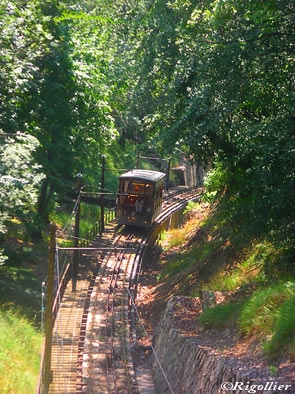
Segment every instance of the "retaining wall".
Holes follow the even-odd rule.
[[[189,337],[182,335],[174,328],[173,319],[173,303],[176,299],[172,298],[168,303],[165,311],[155,332],[154,339],[155,356],[153,362],[153,372],[155,385],[157,394],[210,394],[253,393],[258,394],[283,393],[289,393],[292,391],[286,390],[281,391],[272,390],[270,385],[275,383],[270,382],[268,387],[261,389],[262,384],[252,385],[247,386],[248,377],[244,377],[227,365],[222,358],[211,349],[197,345],[194,341],[194,337]],[[245,383],[241,391],[237,386],[234,390],[230,389],[230,383],[243,382]],[[221,387],[226,382],[230,382],[223,390]],[[263,382],[264,386],[268,382]]]

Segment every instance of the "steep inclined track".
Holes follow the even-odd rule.
[[[111,223],[106,226],[104,234],[93,241],[91,247],[98,249],[94,251],[85,250],[81,257],[79,273],[76,285],[76,291],[72,293],[72,284],[68,282],[55,322],[53,330],[52,353],[52,382],[49,390],[50,394],[74,393],[117,394],[138,394],[139,390],[135,378],[131,352],[131,342],[134,335],[130,336],[130,319],[129,312],[131,303],[128,295],[133,294],[133,287],[139,274],[141,261],[145,247],[148,243],[154,228],[147,232],[117,227],[115,223]],[[159,216],[155,225],[164,221],[169,215],[183,206],[190,200],[196,200],[200,194],[195,191],[166,196],[163,210]]]
[[[131,275],[134,257],[133,249],[136,249],[137,239],[132,240],[131,244],[124,245],[121,250],[119,243],[124,242],[124,236],[120,235],[116,241],[115,252],[113,248],[105,257],[103,269],[97,277],[97,282],[91,296],[83,355],[81,382],[77,384],[77,390],[88,392],[103,393],[131,393],[134,379],[132,375],[132,360],[127,356],[131,353],[128,347],[129,342],[128,301],[128,291],[127,293],[128,282]]]

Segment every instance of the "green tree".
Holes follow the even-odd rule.
[[[34,208],[37,201],[39,188],[42,180],[45,176],[40,165],[36,164],[33,155],[39,144],[37,138],[19,133],[12,135],[7,135],[0,133],[1,142],[0,147],[0,233],[5,233],[7,229],[6,225],[8,221],[13,218],[19,219],[30,230],[36,225],[34,215]]]
[[[139,56],[134,63],[138,71],[131,103],[128,108],[139,120],[141,130],[148,133],[147,138],[163,152],[173,152],[176,146],[196,161],[214,163],[217,159],[229,174],[227,186],[237,201],[243,201],[244,212],[236,213],[255,221],[261,231],[274,232],[281,242],[290,242],[294,237],[294,183],[294,170],[291,164],[294,160],[294,65],[294,1],[279,2],[272,0],[261,2],[246,2],[238,0],[222,1],[179,1],[172,2],[154,1],[144,21],[146,30],[140,34],[136,52]]]
[[[56,24],[54,20],[59,11],[54,2],[44,2],[34,1],[27,3],[20,1],[12,3],[5,0],[1,0],[1,25],[3,34],[1,36],[1,80],[0,97],[1,107],[0,126],[4,132],[14,133],[18,131],[28,133],[36,137],[40,143],[35,153],[35,159],[42,167],[45,175],[38,200],[38,211],[41,216],[47,217],[49,204],[55,192],[61,193],[72,173],[73,162],[71,128],[74,123],[72,105],[71,101],[75,90],[69,57],[69,47],[65,28]]]
[[[70,52],[70,47],[67,27],[57,22],[55,18],[59,16],[60,12],[58,5],[51,1],[43,3],[41,7],[44,16],[43,29],[47,32],[46,49],[36,64],[38,71],[38,95],[34,92],[30,105],[33,111],[32,120],[37,126],[32,132],[40,142],[40,148],[37,153],[37,162],[41,164],[47,176],[43,181],[38,202],[38,211],[40,215],[46,218],[48,214],[48,209],[55,193],[62,196],[69,186],[73,176],[73,147],[74,143],[73,130],[75,120],[73,100],[76,86],[71,69]]]

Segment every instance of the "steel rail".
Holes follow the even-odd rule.
[[[138,394],[139,391],[135,380],[131,354],[131,346],[136,340],[136,327],[130,327],[129,318],[132,326],[135,324],[132,314],[132,305],[129,301],[128,292],[136,299],[136,288],[141,269],[142,260],[147,247],[152,240],[152,234],[157,226],[165,221],[172,214],[186,205],[189,201],[198,199],[201,191],[185,191],[181,190],[177,194],[167,193],[162,211],[154,224],[148,232],[135,234],[123,227],[119,227],[111,222],[109,232],[96,238],[89,247],[83,248],[84,258],[91,263],[85,263],[91,273],[86,275],[87,289],[82,290],[80,302],[84,304],[80,324],[80,329],[78,345],[73,340],[73,355],[76,351],[76,363],[73,367],[75,378],[75,389],[72,388],[73,384],[68,382],[63,392],[59,386],[59,391],[49,391],[50,394],[74,394],[95,392],[97,394]],[[78,248],[57,248],[61,250],[75,250]],[[75,303],[69,304],[65,307],[76,308]],[[71,331],[71,321],[68,317],[69,329]],[[71,338],[67,336],[66,341],[70,344]],[[71,380],[73,374],[66,377]],[[81,291],[78,286],[76,292]]]

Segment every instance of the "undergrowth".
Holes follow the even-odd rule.
[[[36,390],[39,375],[43,337],[40,329],[41,321],[41,282],[45,279],[47,265],[48,245],[43,241],[27,241],[22,232],[23,228],[20,224],[13,222],[8,226],[9,231],[6,238],[2,238],[2,244],[5,249],[5,255],[8,257],[4,264],[0,266],[0,392],[6,394],[33,394]]]
[[[242,311],[238,320],[239,327],[242,333],[255,335],[261,338],[263,342],[263,347],[267,355],[271,358],[276,358],[284,354],[288,354],[291,359],[295,359],[295,293],[295,282],[284,282],[275,285],[271,285],[256,291],[247,301]]]
[[[223,201],[205,212],[202,221],[197,213],[195,222],[191,212],[197,208],[192,205],[188,213],[189,221],[184,224],[182,228],[168,232],[163,238],[166,255],[171,254],[163,264],[163,268],[159,278],[174,283],[182,283],[181,292],[195,296],[199,294],[199,289],[215,291],[222,291],[238,295],[225,303],[208,309],[202,315],[200,320],[206,327],[223,329],[232,325],[236,326],[241,336],[251,336],[259,340],[266,356],[271,360],[280,359],[287,355],[291,360],[295,360],[295,286],[292,259],[293,253],[286,247],[279,247],[266,236],[251,237],[251,231],[244,237],[246,229],[239,230],[239,226],[233,223],[226,209],[227,203]],[[192,223],[195,223],[194,233],[191,232]],[[203,207],[199,203],[198,210]]]
[[[205,311],[200,317],[200,322],[205,326],[209,328],[225,328],[230,326],[230,325],[235,323],[243,307],[244,302],[240,301],[233,301],[225,304],[220,304],[210,308]]]
[[[36,390],[40,365],[43,336],[36,329],[28,319],[22,316],[19,310],[9,305],[1,306],[0,313],[0,385],[1,393],[6,394],[14,393],[17,394],[33,394]]]
[[[230,301],[224,304],[217,305],[204,311],[200,318],[200,322],[209,328],[224,328],[236,323],[241,335],[249,335],[254,336],[261,341],[262,347],[266,355],[271,359],[278,359],[287,355],[290,360],[295,360],[295,282],[285,282],[276,285],[260,288],[253,293],[251,297],[236,301]]]
[[[92,228],[96,222],[100,221],[100,206],[94,204],[90,204],[82,202],[80,205],[80,212],[79,231],[80,237],[85,237]],[[60,209],[59,209],[52,213],[50,219],[58,225],[58,227],[63,228],[68,225],[71,225],[73,229],[75,225],[75,218],[71,211],[75,207],[68,204],[68,206],[64,206]]]

